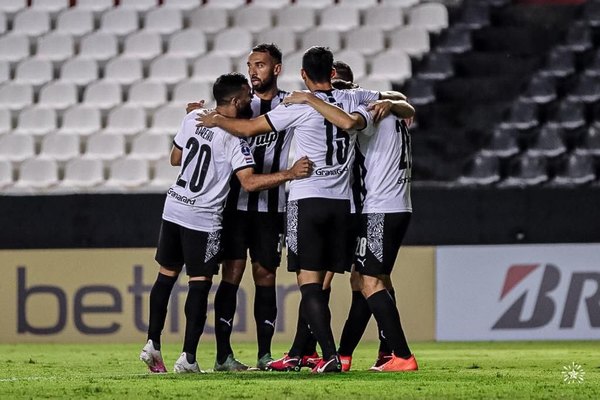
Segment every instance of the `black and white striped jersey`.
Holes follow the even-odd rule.
[[[392,115],[388,116],[378,123],[370,126],[361,133],[358,138],[358,149],[356,157],[356,163],[360,172],[355,177],[355,182],[360,182],[360,186],[363,204],[362,213],[381,213],[412,212],[412,207],[410,191],[411,175],[411,148],[410,135],[406,122]]]
[[[255,162],[255,172],[266,174],[288,169],[288,156],[291,140],[291,133],[284,130],[271,132],[246,139],[252,151]],[[231,181],[231,190],[227,202],[227,207],[247,211],[272,212],[283,212],[285,208],[285,186],[283,185],[266,190],[254,192],[247,192],[242,188],[238,179],[234,176]],[[251,104],[254,118],[270,111],[279,105],[288,92],[281,91],[271,100],[262,100],[257,95],[253,96]]]
[[[213,232],[221,229],[222,213],[229,190],[229,181],[232,174],[241,169],[255,166],[251,151],[245,140],[240,139],[217,127],[211,128],[197,127],[195,119],[197,114],[194,110],[185,117],[173,142],[176,147],[182,150],[182,162],[179,175],[175,183],[168,190],[162,217],[166,220],[187,228],[207,232]]]
[[[347,132],[337,128],[311,107],[303,104],[298,105],[280,106],[265,115],[273,130],[281,130],[294,128],[294,142],[293,149],[295,161],[306,155],[315,165],[312,175],[303,179],[291,181],[289,185],[289,200],[295,200],[315,197],[335,199],[350,199],[350,178],[352,165],[354,158],[354,145],[356,138],[356,132]],[[364,106],[369,102],[379,98],[379,92],[374,92],[363,90],[338,90],[334,89],[329,91],[318,91],[314,93],[324,100],[336,105],[349,113],[358,111],[368,120],[369,114]]]

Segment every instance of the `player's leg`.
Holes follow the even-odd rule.
[[[225,211],[223,219],[223,260],[221,274],[221,281],[217,289],[214,300],[215,323],[214,321],[216,346],[217,353],[214,367],[216,371],[244,370],[249,368],[234,358],[230,340],[233,328],[234,318],[237,306],[237,293],[246,265],[247,242],[246,237],[247,216],[243,211]]]
[[[181,355],[175,364],[174,369],[175,373],[201,372],[196,359],[196,353],[199,341],[205,325],[207,314],[208,297],[212,283],[212,278],[218,271],[218,265],[221,255],[221,231],[208,233],[182,228],[183,248],[187,273],[189,277],[188,292],[184,309],[186,318],[186,323],[183,347]]]
[[[183,255],[181,251],[179,230],[178,226],[170,222],[162,220],[159,236],[159,240],[155,257],[157,261],[161,266],[155,282],[152,287],[150,294],[149,305],[149,320],[147,336],[147,342],[140,354],[140,359],[146,363],[150,371],[155,373],[166,372],[161,352],[161,336],[164,326],[166,318],[169,299],[173,288],[177,281],[179,273],[183,265]]]

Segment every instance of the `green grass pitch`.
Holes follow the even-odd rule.
[[[200,375],[149,374],[138,357],[143,341],[138,344],[87,344],[83,345],[37,344],[0,345],[0,399],[84,398],[101,399],[180,399],[184,398],[209,399],[405,399],[418,398],[441,399],[600,399],[600,342],[489,342],[467,343],[415,343],[411,346],[420,364],[419,372],[401,373],[375,373],[366,371],[373,361],[377,348],[375,343],[362,343],[355,353],[351,372],[342,374],[314,375],[305,370],[299,373],[255,372],[233,373],[208,373]],[[211,369],[214,361],[214,345],[207,340],[200,345],[199,360],[202,369]],[[236,357],[245,363],[255,362],[255,345],[235,343]],[[164,343],[163,354],[167,368],[171,368],[180,351],[180,344]],[[576,383],[565,383],[563,371],[573,363],[580,366]],[[285,349],[286,344],[275,344],[274,351],[278,357]]]

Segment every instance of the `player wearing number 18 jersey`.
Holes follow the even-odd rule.
[[[175,364],[174,372],[200,372],[195,359],[197,346],[206,321],[207,299],[212,281],[212,276],[217,273],[221,247],[220,241],[222,214],[225,200],[229,191],[229,179],[234,172],[244,188],[249,191],[266,189],[277,186],[286,181],[309,175],[312,169],[309,159],[301,159],[292,169],[271,174],[254,175],[253,167],[255,163],[247,143],[218,128],[211,129],[195,126],[195,112],[186,116],[175,138],[171,156],[171,165],[181,165],[180,173],[176,182],[167,192],[156,257],[161,268],[150,295],[150,317],[147,343],[139,356],[153,372],[166,372],[160,351],[160,336],[164,325],[170,293],[184,264],[189,278],[189,288],[185,306],[186,324],[183,352]],[[213,93],[217,103],[217,112],[231,116],[238,116],[249,109],[251,96],[250,88],[245,77],[240,74],[227,74],[218,78],[213,87]]]

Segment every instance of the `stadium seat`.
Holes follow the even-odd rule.
[[[364,56],[360,53],[356,51],[352,50],[343,50],[335,54],[335,60],[344,62],[350,66],[353,72],[354,77],[356,81],[356,79],[364,77],[366,73],[366,61]],[[298,71],[299,74],[299,68]]]
[[[291,3],[290,0],[253,0],[251,4],[258,6],[273,9],[281,9],[287,7],[285,6],[290,6]]]
[[[337,30],[327,29],[322,26],[321,27],[314,29],[308,31],[302,34],[301,43],[301,48],[306,49],[312,46],[322,46],[329,47],[331,51],[335,53],[341,49],[341,41],[340,32]]]
[[[587,130],[587,131],[583,136],[581,140],[577,145],[575,152],[577,154],[590,154],[596,156],[600,156],[600,127],[596,124],[592,124]]]
[[[582,16],[585,24],[593,28],[600,27],[600,3],[593,1],[589,1],[583,4]]]
[[[381,5],[384,6],[393,6],[398,7],[405,11],[412,7],[416,5],[421,1],[419,0],[381,0]]]
[[[548,180],[547,169],[547,163],[545,157],[535,157],[524,155],[522,155],[510,161],[509,168],[509,173],[507,178],[499,185],[508,187],[521,186],[521,187],[526,186],[538,185],[547,181]]]
[[[376,27],[366,26],[368,27],[362,27],[350,30],[346,35],[346,49],[356,51],[366,56],[372,56],[384,50],[385,46],[383,31]]]
[[[533,102],[539,104],[546,104],[553,101],[557,98],[556,86],[555,85],[554,78],[537,74],[531,79],[524,94],[519,98],[526,102]]]
[[[115,134],[114,135],[96,134],[89,137],[87,141],[86,150],[83,156],[86,159],[94,159],[106,161],[116,159],[125,155],[125,140],[123,136]]]
[[[13,63],[17,62],[26,58],[30,55],[30,46],[28,37],[26,35],[10,33],[11,34],[6,34],[0,37],[0,59]]]
[[[406,52],[411,57],[419,59],[430,50],[430,39],[428,31],[422,27],[412,26],[404,26],[392,31],[389,36],[390,40],[390,49],[398,49]]]
[[[19,177],[15,183],[14,188],[19,189],[43,189],[48,188],[58,183],[58,168],[57,163],[53,160],[32,159],[23,161],[19,169]]]
[[[476,154],[466,165],[464,173],[459,178],[457,182],[464,185],[489,185],[498,182],[500,179],[499,159],[495,156],[488,156],[480,154]]]
[[[103,161],[96,159],[88,159],[76,158],[66,163],[65,170],[65,174],[63,179],[58,186],[69,189],[70,188],[89,188],[99,185],[104,182]]]
[[[55,31],[58,33],[71,35],[76,37],[80,37],[93,31],[94,29],[94,19],[92,11],[78,8],[73,8],[62,11],[57,18]]]
[[[189,59],[198,57],[206,53],[207,49],[206,41],[206,37],[202,30],[195,28],[189,28],[175,33],[169,37],[166,55],[170,56]],[[190,47],[190,43],[194,43],[194,45]]]
[[[288,6],[276,11],[276,26],[296,32],[303,32],[314,27],[316,24],[316,19],[315,10],[311,8],[296,6]]]
[[[0,60],[0,84],[6,82],[10,80],[10,66],[9,62],[4,60]]]
[[[35,144],[34,137],[30,135],[2,135],[0,138],[0,160],[7,160],[13,162],[21,162],[27,159],[34,157],[35,153]]]
[[[550,126],[557,126],[565,129],[572,130],[578,129],[584,127],[586,123],[584,104],[573,102],[567,99],[559,104],[558,109],[551,112],[550,116],[547,123]]]
[[[531,145],[528,147],[527,154],[533,156],[556,157],[566,152],[566,148],[561,137],[562,129],[557,126],[543,126]]]
[[[204,81],[190,80],[186,80],[178,83],[174,88],[171,104],[178,106],[184,109],[187,103],[200,100],[205,100],[206,107],[213,102],[212,87],[212,83]]]
[[[99,61],[105,61],[117,55],[118,51],[118,42],[116,36],[111,33],[95,31],[95,32],[85,36],[81,39],[80,46],[79,57],[85,59],[93,59]]]
[[[0,159],[0,189],[5,189],[9,187],[13,184],[13,179],[12,164],[8,160]]]
[[[230,57],[223,55],[217,55],[209,53],[193,62],[192,79],[212,82],[225,71],[233,71],[233,65]]]
[[[472,48],[471,31],[465,28],[457,28],[451,27],[444,32],[442,38],[436,47],[436,51],[446,53],[460,54],[471,50]]]
[[[495,156],[503,158],[511,157],[519,152],[519,148],[516,139],[516,131],[514,128],[510,129],[496,128],[493,131],[486,145],[480,151],[482,156]]]
[[[104,81],[117,83],[123,85],[129,85],[143,78],[143,68],[141,60],[133,58],[116,57],[109,60],[105,66]]]
[[[80,156],[80,137],[77,135],[68,135],[54,134],[52,135],[46,135],[43,139],[41,146],[41,150],[38,156],[39,159],[46,159],[55,160],[59,162],[65,162]]]
[[[0,136],[9,132],[12,130],[12,119],[10,110],[6,109],[2,108],[4,109],[0,109]]]
[[[584,74],[580,74],[577,78],[576,84],[574,88],[567,96],[567,100],[574,102],[594,103],[600,100],[600,77],[594,77]]]
[[[161,82],[167,84],[174,84],[188,77],[188,67],[185,59],[172,57],[168,55],[164,55],[159,57],[158,57],[151,62],[149,69],[149,73],[148,80],[156,82]]]
[[[226,9],[201,7],[196,9],[191,12],[189,27],[190,28],[198,29],[208,34],[213,34],[227,28],[228,24],[228,14]]]
[[[252,46],[253,40],[250,32],[241,28],[231,28],[217,33],[214,39],[214,45],[212,53],[216,55],[225,55],[231,57],[237,57],[246,55]]]
[[[565,40],[558,46],[559,49],[563,49],[579,53],[592,49],[594,45],[593,42],[591,29],[584,23],[579,22],[574,24],[569,27]]]
[[[176,9],[187,12],[199,7],[202,2],[201,0],[167,0],[163,2],[162,8]]]
[[[89,11],[93,12],[95,16],[100,16],[104,12],[110,10],[114,5],[114,0],[77,0],[76,5],[77,9]]]
[[[320,13],[320,26],[322,29],[333,30],[340,32],[346,32],[359,26],[360,24],[360,14],[358,9],[354,7],[340,5],[336,5],[322,10]]]
[[[12,110],[19,110],[32,104],[34,95],[33,87],[30,84],[18,83],[12,81],[0,86],[0,108],[4,108]]]
[[[73,38],[70,34],[52,32],[37,39],[37,45],[36,58],[56,62],[61,62],[73,57],[75,44]]]
[[[144,30],[150,32],[155,32],[164,35],[170,35],[183,29],[183,19],[181,11],[177,9],[160,7],[149,11],[144,18]]]
[[[185,108],[177,104],[167,104],[156,110],[152,115],[152,119],[151,126],[147,133],[153,134],[174,136],[177,132],[185,115]]]
[[[167,158],[162,158],[154,163],[153,174],[152,178],[146,187],[150,191],[164,192],[174,183],[178,176],[180,168],[179,167],[170,165],[170,160]]]
[[[48,12],[51,16],[55,16],[61,11],[69,7],[69,0],[31,0],[31,9],[44,11]]]
[[[256,43],[276,43],[279,48],[284,56],[292,53],[296,51],[296,34],[291,30],[285,27],[276,27],[274,28],[270,28],[258,33],[256,36]],[[247,60],[242,60],[245,62]]]
[[[591,57],[591,61],[585,66],[584,74],[588,76],[595,77],[600,77],[600,49],[597,49],[593,54]]]
[[[475,2],[471,4],[467,4],[462,9],[459,19],[452,25],[459,28],[474,29],[478,29],[490,25],[490,6],[484,3]]]
[[[227,9],[231,10],[243,7],[246,3],[246,0],[207,0],[206,3],[205,7],[216,8],[220,8]]]
[[[159,0],[120,0],[120,7],[124,9],[129,9],[134,10],[140,12],[147,11],[159,5]]]
[[[36,10],[28,8],[17,13],[14,18],[12,32],[16,34],[23,34],[32,37],[41,35],[47,32],[51,29],[50,22],[50,17],[48,12],[40,10]]]
[[[139,29],[139,22],[138,15],[135,9],[127,9],[122,3],[120,7],[111,9],[102,14],[101,18],[99,31],[103,33],[113,34],[122,37],[131,33]]]
[[[130,87],[127,99],[127,103],[133,106],[139,107],[143,107],[148,110],[153,109],[167,102],[167,90],[166,85],[160,82],[141,81],[133,84]]]
[[[514,128],[522,130],[530,129],[536,127],[539,123],[537,104],[523,101],[517,101],[511,105],[508,117],[501,124],[501,128]]]
[[[171,147],[171,142],[167,136],[161,135],[148,135],[142,134],[133,139],[131,151],[128,155],[128,158],[133,159],[153,160],[157,160],[169,154]]]
[[[40,136],[45,135],[56,130],[57,128],[57,118],[56,113],[53,109],[36,107],[34,106],[22,110],[19,114],[17,122],[17,126],[14,132],[16,134],[22,134]]]
[[[283,65],[282,72],[279,77],[278,81],[281,88],[289,91],[294,90],[298,88],[302,81],[300,74],[302,63],[303,50],[298,52],[293,53],[283,58]]]
[[[68,83],[72,83],[80,86],[84,86],[98,79],[99,75],[99,69],[95,60],[91,59],[82,59],[77,57],[68,60],[61,66],[60,75],[60,81]]]
[[[362,78],[355,79],[356,83],[361,87],[371,90],[380,91],[385,91],[392,90],[392,84],[389,79],[377,78],[369,75]]]
[[[1,12],[0,13],[0,35],[4,34],[6,32],[7,28],[7,19],[5,14]]]
[[[102,110],[106,110],[118,105],[122,102],[122,91],[121,87],[117,82],[104,80],[99,80],[88,85],[85,89],[83,95],[83,104],[89,107],[96,107]]]
[[[163,52],[162,46],[163,46],[160,34],[156,32],[138,31],[127,36],[124,41],[124,47],[122,56],[128,58],[134,58],[146,61],[158,56]]]
[[[549,76],[553,77],[564,78],[574,73],[575,71],[575,61],[573,52],[569,50],[557,48],[549,52],[546,64],[540,71],[541,76]]]
[[[53,67],[51,62],[47,60],[32,58],[21,61],[16,68],[14,82],[22,84],[29,84],[38,87],[52,80],[53,78]]]
[[[258,6],[246,6],[238,9],[233,12],[233,26],[236,27],[245,29],[252,33],[256,33],[263,30],[271,28],[273,24],[273,19],[271,10],[267,8]]]
[[[361,10],[365,10],[371,8],[377,7],[378,5],[378,0],[338,0],[338,5],[348,7],[354,7]]]
[[[407,79],[412,76],[412,68],[409,56],[405,52],[398,50],[382,53],[374,57],[371,63],[371,71],[370,76],[373,78],[386,79],[401,84]]]
[[[441,3],[433,2],[435,3],[423,3],[416,5],[409,10],[408,15],[408,20],[410,25],[423,27],[429,31],[429,32],[438,33],[443,29],[448,27],[449,21],[448,11],[445,5]]]
[[[295,4],[299,7],[304,7],[316,9],[320,10],[334,5],[335,0],[296,0]]]
[[[105,183],[105,189],[111,189],[115,190],[120,189],[129,189],[141,186],[145,184],[149,181],[149,166],[147,160],[135,159],[120,159],[111,163],[109,171],[109,177]]]
[[[438,53],[432,52],[427,55],[421,68],[418,72],[418,77],[422,79],[433,80],[444,80],[454,75],[454,69],[450,55],[446,53]]]
[[[552,181],[553,184],[560,185],[580,185],[589,183],[595,180],[596,178],[594,167],[594,161],[591,155],[570,154],[557,173],[555,177]]]
[[[406,96],[408,97],[411,104],[417,106],[428,104],[434,102],[436,98],[432,81],[419,79],[411,79],[406,82],[405,91]]]
[[[381,6],[368,8],[365,12],[364,19],[364,25],[376,27],[384,31],[391,31],[398,28],[404,24],[404,15],[402,9],[398,7],[389,6],[385,6]]]
[[[101,111],[97,108],[84,105],[75,105],[75,106],[68,108],[63,115],[63,121],[58,133],[63,134],[71,134],[83,136],[86,136],[101,130]]]
[[[0,11],[12,17],[18,12],[27,7],[27,0],[4,0],[0,2]]]
[[[146,129],[146,114],[143,108],[127,104],[112,108],[108,114],[106,127],[100,132],[105,135],[122,135],[130,137],[139,133]]]

